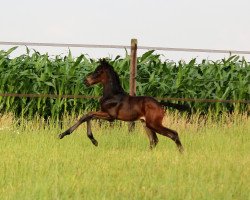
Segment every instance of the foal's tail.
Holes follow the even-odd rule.
[[[184,111],[191,112],[191,107],[190,109],[189,105],[185,104],[187,105],[183,105],[174,103],[161,101],[160,104],[166,107],[170,107],[176,109],[180,111]]]

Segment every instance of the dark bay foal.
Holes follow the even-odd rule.
[[[180,152],[184,151],[180,140],[177,132],[163,126],[162,123],[164,116],[164,112],[163,105],[153,98],[146,96],[131,96],[127,94],[121,86],[119,78],[117,74],[114,70],[112,66],[105,60],[101,60],[99,65],[94,72],[87,76],[84,83],[88,86],[93,85],[98,83],[102,84],[103,88],[103,95],[100,100],[101,110],[96,112],[91,112],[85,115],[79,119],[79,121],[67,130],[59,135],[60,140],[65,136],[71,134],[78,126],[84,122],[87,122],[87,135],[95,146],[99,145],[97,141],[94,137],[91,130],[91,119],[101,119],[110,121],[117,120],[128,121],[132,121],[141,120],[143,124],[150,142],[150,148],[156,147],[158,140],[156,133],[158,133],[171,139],[175,142]],[[169,104],[164,106],[170,106],[182,109],[181,105],[175,104]]]

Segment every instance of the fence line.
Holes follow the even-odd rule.
[[[108,45],[90,44],[86,44],[66,43],[42,43],[34,42],[36,43],[30,42],[12,42],[0,41],[0,45],[7,45],[30,46],[41,46],[60,47],[73,47],[92,48],[104,48],[123,49],[130,49],[131,47],[132,46],[124,45]],[[171,51],[192,52],[214,53],[219,53],[238,54],[250,54],[250,51],[232,50],[217,49],[213,49],[185,48],[179,48],[161,47],[141,46],[137,46],[137,49],[148,50],[152,50]]]
[[[37,43],[27,42],[8,42],[0,41],[0,45],[11,45],[30,46],[41,46],[58,47],[74,47],[91,48],[107,48],[122,49],[129,48],[129,49],[132,47],[125,45],[108,45],[90,44],[85,44],[67,43]]]
[[[98,99],[102,97],[100,96],[95,96],[77,95],[65,95],[47,94],[26,94],[8,93],[0,93],[0,96],[5,97],[16,97],[23,98],[21,97],[38,98],[54,98],[73,99]],[[174,101],[194,102],[213,103],[219,102],[220,103],[239,103],[250,104],[250,100],[232,100],[214,99],[203,99],[185,98],[181,98],[163,97],[154,97],[159,100]]]
[[[17,97],[21,98],[21,97],[38,98],[56,98],[73,99],[97,99],[101,97],[99,96],[94,96],[78,95],[64,95],[48,94],[25,94],[9,93],[0,93],[0,96],[5,97]]]
[[[142,46],[138,46],[138,49],[156,50],[169,51],[173,51],[190,52],[194,52],[211,53],[220,53],[237,54],[250,54],[250,51],[231,50],[215,49],[202,49],[196,48],[198,49],[194,48],[178,48],[162,47],[152,47]]]
[[[170,101],[168,100],[177,101],[194,102],[212,103],[217,103],[215,102],[224,103],[239,103],[250,104],[250,100],[231,100],[215,99],[201,99],[185,98],[174,98],[168,97],[170,98],[155,97],[160,100],[165,100]]]

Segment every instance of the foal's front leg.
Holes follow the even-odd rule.
[[[75,124],[64,132],[60,134],[59,133],[59,137],[58,135],[59,139],[61,139],[65,137],[66,135],[70,135],[76,128],[84,122],[87,121],[88,118],[91,118],[88,113],[87,115],[85,115],[78,120],[76,124]]]
[[[98,146],[98,142],[97,141],[94,137],[92,133],[91,126],[91,120],[94,119],[101,119],[111,121],[115,120],[107,113],[103,112],[94,112],[91,114],[91,118],[88,118],[87,121],[87,135],[88,137],[95,146]]]
[[[87,135],[88,137],[95,146],[98,146],[98,142],[97,141],[94,137],[91,130],[91,119],[87,121]]]
[[[90,120],[93,119],[101,119],[108,120],[110,121],[114,119],[109,115],[109,114],[105,112],[100,111],[98,112],[91,112],[86,115],[85,115],[82,117],[80,119],[77,123],[68,129],[64,132],[59,135],[60,140],[61,139],[67,135],[69,135],[82,123],[87,121],[87,134],[90,139],[91,139],[92,143],[96,146],[98,145],[98,143],[94,138],[92,133],[91,130]]]

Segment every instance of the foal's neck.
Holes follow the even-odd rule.
[[[112,96],[115,95],[122,94],[120,95],[126,94],[126,93],[122,87],[120,83],[119,77],[118,76],[115,71],[111,69],[108,75],[108,80],[106,84],[103,84],[103,96],[106,97]]]

